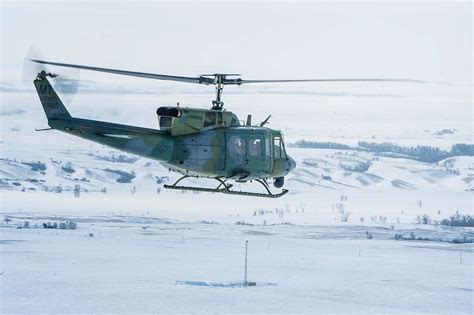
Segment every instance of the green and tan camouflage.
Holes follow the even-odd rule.
[[[259,126],[242,125],[236,115],[227,110],[171,107],[160,107],[157,111],[160,130],[72,117],[67,110],[48,80],[52,75],[42,71],[33,82],[35,86],[48,120],[48,125],[53,129],[99,143],[123,151],[158,161],[168,169],[186,176],[203,177],[217,179],[224,187],[216,189],[203,189],[207,191],[237,193],[228,189],[233,185],[223,183],[228,180],[243,182],[255,180],[265,184],[268,194],[242,193],[253,196],[280,196],[287,192],[286,190],[279,194],[271,194],[266,183],[266,179],[274,179],[274,185],[279,188],[283,187],[284,177],[296,167],[295,162],[286,152],[281,131]],[[166,186],[170,188],[190,188],[182,186]]]

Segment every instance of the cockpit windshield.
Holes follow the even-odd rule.
[[[285,151],[283,139],[281,134],[277,136],[274,136],[273,138],[274,159],[279,159],[286,158],[286,153]]]

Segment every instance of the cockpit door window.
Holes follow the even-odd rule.
[[[279,137],[274,137],[274,158],[276,159],[280,159],[281,157],[281,138]]]
[[[231,139],[230,144],[230,151],[233,157],[234,156],[244,156],[245,154],[245,145],[244,141],[241,137],[237,136],[233,136]]]
[[[270,157],[270,138],[268,135],[265,139],[265,157]]]
[[[281,154],[282,158],[286,158],[285,159],[287,158],[285,145],[284,143],[284,139],[282,134],[281,136]]]
[[[282,138],[280,137],[282,136],[275,136],[273,139],[274,159],[279,159],[286,158],[286,155]]]

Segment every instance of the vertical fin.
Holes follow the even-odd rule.
[[[38,77],[34,80],[34,84],[48,120],[52,119],[55,120],[69,120],[72,118],[62,102],[53,88],[47,78],[48,75],[52,76],[51,74],[47,74],[43,71],[36,76]]]

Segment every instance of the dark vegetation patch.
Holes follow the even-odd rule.
[[[241,232],[248,235],[265,236],[274,235],[274,233],[265,232],[261,231],[248,230]]]
[[[474,216],[468,215],[463,215],[458,212],[457,212],[448,219],[443,219],[441,222],[442,225],[444,225],[456,227],[474,227]]]
[[[108,161],[108,162],[125,163],[134,163],[139,159],[138,157],[130,156],[123,154],[121,154],[117,155],[113,154],[110,156],[105,156],[90,154],[87,155],[92,156],[99,160]]]
[[[435,163],[448,158],[456,156],[474,156],[474,145],[461,143],[452,145],[451,150],[443,150],[437,147],[427,146],[420,146],[420,145],[412,147],[402,146],[392,143],[387,142],[379,143],[359,141],[357,146],[353,146],[332,142],[323,142],[300,140],[290,146],[292,147],[303,148],[325,149],[348,150],[352,150],[368,152],[372,152],[382,156],[397,158],[407,158],[429,163]]]
[[[61,169],[67,173],[71,174],[75,172],[75,170],[72,165],[73,164],[69,162],[68,161],[65,165],[61,166]]]
[[[2,109],[4,110],[0,110],[0,115],[2,116],[6,116],[19,115],[25,113],[26,111],[22,109],[13,109],[7,110],[9,109]],[[0,90],[2,90],[2,87],[0,87]],[[3,91],[5,91],[4,89]]]
[[[0,244],[10,244],[21,243],[26,242],[28,241],[22,240],[0,240]]]
[[[116,174],[120,176],[116,181],[120,183],[131,183],[134,178],[136,177],[135,172],[127,172],[119,170],[114,170],[107,168],[105,171]]]
[[[30,167],[32,171],[45,171],[47,169],[46,164],[39,161],[37,162],[21,162],[21,164],[26,165]]]
[[[397,233],[393,236],[395,240],[408,241],[415,241],[438,242],[443,242],[457,244],[474,243],[474,238],[464,235],[461,237],[448,238],[444,237],[436,237],[422,236],[418,236],[413,232],[412,232],[408,235],[406,235],[402,233]]]
[[[161,184],[166,182],[169,181],[169,177],[167,176],[155,176],[156,182],[157,184]]]
[[[359,148],[343,144],[332,142],[319,142],[303,140],[299,140],[295,143],[290,145],[291,146],[301,148],[312,148],[325,149],[346,150],[352,150],[361,149]]]
[[[440,135],[438,136],[449,134],[453,134],[457,133],[457,130],[455,129],[443,129],[441,130],[440,130],[434,133],[436,135]]]
[[[446,219],[440,221],[436,220],[432,220],[428,215],[418,215],[416,218],[414,223],[428,225],[432,224],[437,225],[441,225],[455,227],[474,227],[474,216],[460,214],[457,210],[456,213],[450,217]],[[474,237],[474,231],[473,234]]]

